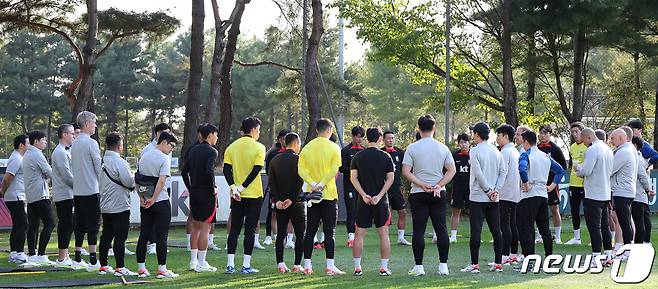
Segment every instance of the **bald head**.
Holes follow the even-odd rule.
[[[611,142],[613,146],[618,147],[622,146],[623,144],[627,143],[627,137],[626,133],[623,129],[619,128],[617,129],[616,129],[611,133],[609,137]]]
[[[591,128],[587,127],[583,129],[583,131],[581,132],[581,136],[583,143],[587,146],[588,146],[597,139],[595,133],[595,131]]]

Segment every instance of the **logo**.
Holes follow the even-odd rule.
[[[598,274],[604,271],[604,263],[607,259],[607,255],[599,255],[595,256],[591,255],[550,255],[543,259],[540,255],[529,255],[524,260],[519,271],[524,274],[530,272],[537,274],[541,271],[551,274],[565,273],[570,274],[576,273],[581,274],[588,272],[591,274]],[[610,276],[614,282],[622,284],[635,284],[643,282],[649,277],[654,260],[655,255],[655,251],[651,244],[627,244],[617,249],[616,256],[621,256],[628,251],[624,273],[620,272],[622,259],[614,259],[611,269]],[[532,261],[534,266],[529,266]]]
[[[469,166],[460,166],[460,173],[468,173],[469,171]]]

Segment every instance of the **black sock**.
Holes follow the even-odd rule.
[[[90,255],[90,263],[93,265],[95,265],[97,262],[96,252],[91,252]]]
[[[77,251],[77,250],[75,251],[74,260],[76,262],[81,262],[81,251]]]

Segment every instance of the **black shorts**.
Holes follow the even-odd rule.
[[[386,201],[382,200],[376,205],[368,205],[364,203],[360,199],[357,203],[357,212],[356,223],[357,227],[362,228],[370,228],[372,225],[374,220],[375,227],[378,228],[390,224],[390,213],[388,205]]]
[[[554,190],[547,193],[548,195],[548,205],[550,206],[559,205],[560,203],[560,197],[559,188],[556,186]]]
[[[470,191],[467,189],[453,189],[451,196],[451,200],[450,205],[453,208],[459,209],[463,209],[468,208],[469,199],[470,195]]]
[[[576,187],[570,186],[569,189],[569,193],[571,198],[577,198],[581,199],[581,200],[585,198],[584,188],[582,187]]]
[[[216,220],[216,205],[215,199],[207,196],[202,197],[192,196],[190,198],[190,213],[193,219],[196,221],[208,223],[214,223]]]
[[[393,184],[390,188],[388,192],[388,199],[391,209],[396,211],[398,210],[402,210],[406,208],[406,203],[403,195],[401,189],[401,185],[399,184]]]

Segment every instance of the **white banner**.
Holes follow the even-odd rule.
[[[181,176],[171,176],[171,182],[170,199],[172,211],[171,223],[185,223],[189,214],[189,194]],[[218,207],[216,216],[218,222],[226,222],[228,219],[230,208],[229,187],[224,177],[222,176],[215,176],[215,182],[218,188]],[[138,195],[135,193],[131,195],[131,209],[130,222],[135,224],[140,223],[140,212],[139,199]]]

